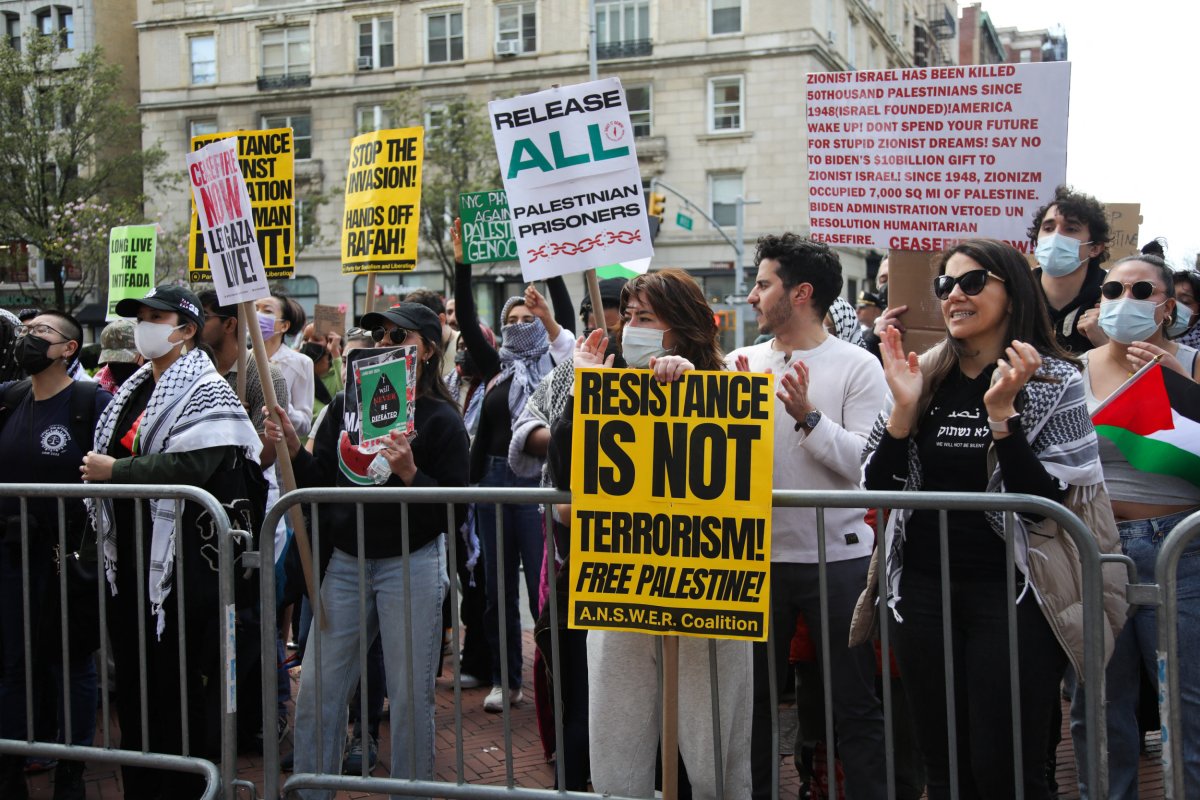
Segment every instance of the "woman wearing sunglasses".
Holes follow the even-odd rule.
[[[1171,323],[1176,306],[1174,276],[1164,260],[1152,255],[1138,255],[1119,260],[1109,271],[1101,290],[1100,325],[1109,338],[1108,343],[1084,354],[1084,384],[1089,410],[1105,400],[1147,361],[1161,354],[1163,366],[1194,379],[1200,363],[1195,348],[1165,339],[1164,331]],[[1179,477],[1140,471],[1131,465],[1113,441],[1100,438],[1100,458],[1124,553],[1135,561],[1141,582],[1154,582],[1155,565],[1162,542],[1178,522],[1200,509],[1200,487]],[[1156,675],[1156,609],[1141,606],[1119,634],[1106,676],[1110,798],[1136,798],[1141,734],[1136,716],[1139,691],[1139,664],[1144,664],[1150,675]],[[1200,655],[1194,635],[1181,634],[1180,681],[1184,743],[1185,797],[1200,797]],[[1200,627],[1200,540],[1186,549],[1177,576],[1180,630],[1190,632]],[[1083,723],[1083,692],[1078,689],[1072,705],[1072,730],[1078,755],[1087,742]],[[1081,769],[1081,797],[1089,797]]]
[[[920,357],[903,351],[900,332],[889,328],[882,337],[881,356],[893,403],[879,418],[866,447],[865,486],[870,489],[1026,493],[1062,502],[1069,486],[1095,486],[1102,483],[1095,434],[1083,403],[1083,389],[1076,362],[1054,339],[1044,300],[1021,253],[994,240],[968,240],[942,255],[933,290],[940,302],[947,333],[945,340]],[[962,797],[1009,798],[1015,796],[1008,666],[1009,646],[1006,554],[1003,516],[979,511],[948,511],[947,524],[958,767],[957,776],[950,772],[943,643],[939,517],[937,510],[897,511],[889,519],[886,538],[888,602],[896,614],[896,654],[927,770],[929,798],[947,798],[956,780]],[[1040,800],[1050,797],[1044,765],[1050,719],[1068,656],[1047,619],[1056,612],[1043,586],[1026,586],[1028,547],[1024,519],[1015,517],[1017,614],[1024,797]],[[1054,595],[1070,594],[1056,585]]]

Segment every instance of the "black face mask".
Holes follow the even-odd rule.
[[[474,359],[468,350],[459,350],[455,355],[455,362],[464,376],[472,378],[478,378],[480,374],[478,367]]]
[[[49,348],[54,344],[32,335],[25,335],[18,340],[15,347],[14,355],[19,366],[29,375],[39,374],[54,364],[56,360],[47,355]]]
[[[301,346],[300,351],[303,355],[308,356],[314,363],[320,361],[325,355],[327,351],[324,345],[316,342],[308,342]]]
[[[118,386],[122,384],[139,368],[138,364],[126,362],[109,362],[107,366],[111,375]]]

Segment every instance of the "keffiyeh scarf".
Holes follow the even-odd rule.
[[[492,383],[498,383],[511,378],[508,401],[512,421],[519,418],[527,400],[533,393],[541,380],[553,367],[549,352],[549,341],[547,331],[540,321],[505,325],[502,330],[503,341],[499,353],[501,360],[501,370]]]
[[[1068,486],[1097,487],[1103,483],[1097,438],[1088,412],[1081,375],[1073,364],[1053,357],[1045,357],[1037,375],[1051,380],[1030,381],[1020,392],[1025,402],[1021,412],[1022,427],[1034,453],[1050,475]],[[885,533],[885,543],[887,560],[888,604],[893,610],[900,598],[899,592],[906,524],[913,511],[905,510],[891,514]],[[914,437],[910,437],[908,451],[908,471],[904,491],[919,491],[922,487],[922,469]],[[1020,515],[1014,515],[1017,567],[1027,575],[1028,544],[1027,531]],[[863,458],[867,462],[885,434],[891,402],[889,397],[888,405],[877,420],[869,437]],[[984,512],[990,527],[1000,536],[1004,535],[1004,512]],[[998,463],[990,475],[987,487],[988,493],[1005,491]]]
[[[203,351],[196,349],[182,356],[164,372],[154,388],[141,419],[136,438],[136,455],[184,452],[229,445],[242,447],[247,460],[257,463],[261,442],[237,396]],[[165,627],[163,604],[171,590],[176,546],[176,501],[150,501],[152,523],[149,598],[157,620],[157,633],[160,637]],[[152,378],[152,364],[147,363],[127,380],[97,422],[94,451],[105,454],[118,433],[115,429],[125,408],[140,385]],[[93,526],[102,535],[105,572],[112,592],[116,594],[117,546],[111,499],[85,500]]]
[[[867,346],[862,334],[862,329],[859,323],[855,309],[849,302],[840,296],[835,299],[828,312],[833,321],[837,337],[852,344],[866,348]]]

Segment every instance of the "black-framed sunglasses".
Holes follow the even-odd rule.
[[[989,277],[1004,283],[1005,279],[985,269],[970,270],[957,277],[945,274],[937,276],[933,282],[933,290],[936,297],[940,300],[947,300],[957,285],[966,296],[976,296],[983,290]]]
[[[391,344],[398,345],[402,343],[408,337],[411,332],[409,329],[398,327],[390,331],[380,328],[374,329],[371,333],[373,340],[378,343],[382,343],[385,338],[389,339]]]
[[[1151,281],[1145,280],[1137,281],[1130,284],[1124,284],[1115,280],[1102,283],[1101,290],[1102,296],[1108,300],[1114,300],[1120,298],[1128,287],[1133,298],[1139,300],[1146,300],[1154,294],[1157,288]]]

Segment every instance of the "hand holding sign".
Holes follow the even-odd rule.
[[[384,448],[381,452],[391,468],[392,473],[399,477],[406,485],[410,484],[416,472],[416,468],[408,436],[404,432],[397,430],[392,430],[388,436],[388,441]]]

